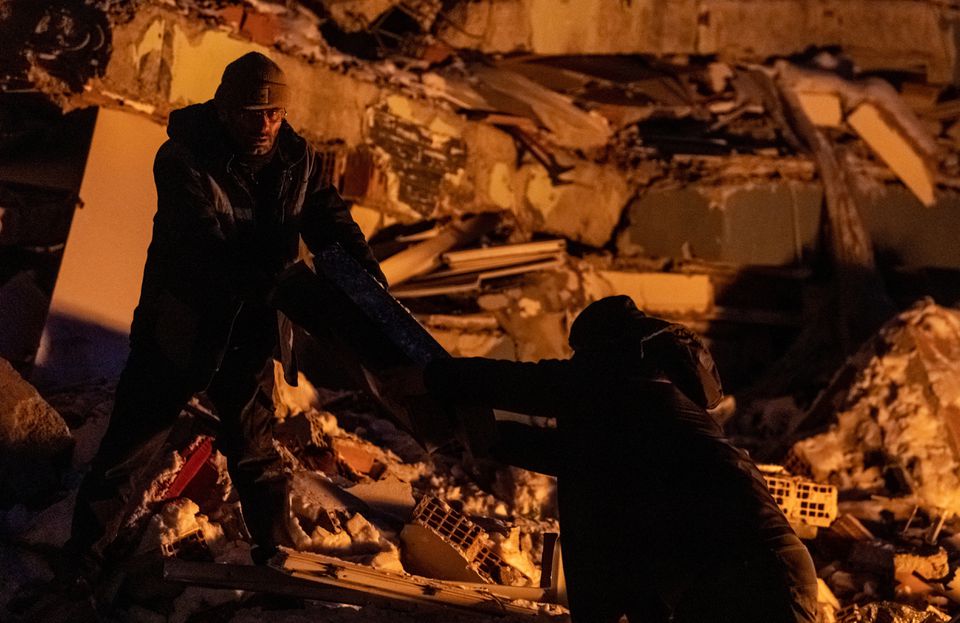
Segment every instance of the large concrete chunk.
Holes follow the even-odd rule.
[[[827,432],[798,442],[793,451],[810,466],[813,478],[821,482],[827,480],[844,488],[876,489],[883,486],[883,471],[897,465],[920,504],[934,512],[960,512],[960,341],[960,312],[938,306],[929,300],[923,300],[891,321],[850,362],[815,405],[811,417],[836,412],[836,421]]]
[[[576,161],[573,169],[563,174],[564,183],[558,185],[551,180],[548,171],[540,165],[526,165],[522,170],[527,176],[524,199],[528,212],[532,215],[535,229],[566,237],[590,245],[600,247],[609,241],[632,192],[623,173],[611,167],[605,167],[586,161]]]
[[[44,502],[59,487],[61,470],[68,465],[73,442],[69,429],[63,419],[39,394],[35,389],[20,376],[6,360],[0,359],[0,508],[7,508],[17,503],[36,504]]]

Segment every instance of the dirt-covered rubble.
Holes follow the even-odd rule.
[[[884,446],[888,423],[917,416],[929,422],[950,418],[950,388],[958,377],[951,354],[959,342],[957,312],[924,301],[895,319],[851,363],[854,373],[845,373],[826,393],[840,419],[830,432],[799,441],[788,461],[790,467],[841,486],[840,519],[808,541],[821,579],[822,620],[849,623],[868,621],[924,622],[945,621],[960,608],[960,589],[954,579],[960,552],[954,521],[929,480],[931,466],[947,465],[934,471],[942,477],[951,468],[934,455],[917,453],[896,472],[868,473],[869,468],[892,463],[903,451],[899,445]],[[437,496],[484,527],[495,552],[518,571],[517,580],[537,584],[544,533],[558,531],[554,480],[539,474],[492,464],[468,464],[440,456],[429,457],[408,435],[372,413],[369,402],[354,393],[315,389],[303,378],[298,388],[278,383],[275,398],[279,405],[275,431],[278,447],[292,476],[287,498],[286,540],[298,550],[325,554],[388,571],[406,570],[399,520],[422,495]],[[263,605],[258,597],[238,591],[160,584],[146,590],[158,568],[145,563],[165,555],[249,566],[249,547],[237,518],[237,504],[221,454],[212,453],[213,472],[201,489],[185,489],[191,497],[163,498],[184,462],[204,440],[203,435],[146,469],[146,488],[130,491],[136,503],[122,534],[137,522],[143,529],[133,555],[141,561],[131,572],[133,587],[119,592],[117,620],[246,621],[350,620],[434,620],[430,610],[413,615],[381,606],[333,609],[315,604]],[[7,531],[8,545],[0,549],[5,565],[14,565],[1,590],[6,615],[22,621],[41,611],[50,621],[67,609],[54,607],[62,597],[40,599],[35,591],[49,581],[69,515],[69,495],[56,512],[33,514],[31,530]],[[80,448],[109,408],[110,385],[96,384],[49,397],[68,417]],[[831,454],[803,453],[802,449],[832,436],[847,445]],[[855,430],[873,426],[874,435],[841,435],[855,411],[861,414]],[[36,539],[37,532],[60,533],[59,541]],[[846,471],[829,462],[836,455],[846,460]],[[891,440],[910,426],[891,427]],[[204,408],[196,402],[188,411],[194,416]],[[541,616],[554,621],[561,614],[544,612]],[[937,435],[930,434],[924,443],[937,444]],[[927,397],[921,406],[916,401],[917,394]],[[458,620],[455,613],[438,620]]]
[[[277,446],[291,475],[286,498],[286,525],[280,527],[283,541],[300,551],[321,553],[384,570],[403,573],[404,567],[400,529],[408,520],[416,499],[432,494],[480,523],[489,535],[491,549],[516,570],[515,582],[537,585],[544,532],[559,532],[553,478],[490,463],[468,467],[455,458],[427,455],[406,433],[371,413],[369,404],[351,393],[316,391],[303,377],[299,387],[277,385],[278,417],[275,426]],[[209,457],[210,475],[197,474],[178,497],[168,496],[175,479],[206,438],[201,434],[179,451],[157,456],[155,443],[131,463],[144,466],[131,474],[124,520],[111,529],[118,543],[135,539],[129,555],[134,564],[117,599],[116,620],[146,620],[200,621],[229,612],[241,621],[257,603],[238,591],[159,584],[158,567],[147,562],[173,556],[243,565],[252,564],[224,457],[215,450]],[[55,514],[39,512],[31,515],[32,526],[4,514],[8,547],[0,548],[5,564],[17,565],[18,571],[4,574],[2,619],[29,620],[36,615],[56,619],[69,610],[57,601],[70,599],[34,592],[51,578],[58,560],[56,551],[68,534],[71,500],[68,487]],[[106,408],[102,386],[92,385],[87,393],[77,388],[50,399],[71,413],[82,443]],[[335,620],[366,621],[385,616],[383,609],[343,610],[320,609]],[[53,542],[35,540],[37,529],[60,534]],[[293,620],[306,614],[294,611],[261,620]],[[195,402],[185,414],[187,423],[205,408]],[[325,400],[338,415],[320,406]],[[389,616],[403,617],[401,606]],[[64,479],[75,486],[77,477]],[[157,605],[162,594],[165,605]]]
[[[793,473],[803,473],[818,482],[831,483],[839,488],[839,518],[808,544],[824,584],[839,601],[828,611],[835,621],[947,621],[960,607],[960,584],[956,580],[960,557],[955,497],[960,470],[954,434],[960,372],[957,365],[960,342],[960,312],[925,299],[895,316],[847,362],[809,410],[798,410],[793,402],[777,401],[767,409],[769,444],[780,438],[800,438],[783,460]]]
[[[799,441],[794,447],[794,455],[808,465],[815,479],[832,482],[845,489],[858,489],[869,492],[883,491],[895,472],[920,505],[934,512],[956,514],[960,508],[960,462],[957,455],[957,430],[960,405],[960,313],[923,300],[887,324],[873,340],[860,350],[814,408],[815,413],[829,408],[837,415],[828,432]]]

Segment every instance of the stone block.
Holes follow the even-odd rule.
[[[69,466],[73,440],[67,425],[57,412],[42,398],[36,390],[19,375],[7,361],[0,359],[0,508],[8,508],[15,504],[39,505],[45,502],[59,489],[62,472]]]
[[[614,167],[607,167],[584,161],[576,161],[572,170],[563,174],[562,179],[570,183],[555,185],[550,178],[546,169],[539,165],[529,165],[523,168],[527,175],[524,196],[524,202],[533,217],[535,230],[556,234],[597,247],[605,245],[609,240],[630,197],[630,191],[625,175]]]

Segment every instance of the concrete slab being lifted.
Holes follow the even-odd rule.
[[[423,365],[435,359],[450,356],[410,314],[406,309],[336,243],[319,252],[314,258],[314,271],[301,261],[280,276],[273,298],[275,306],[322,343],[330,347],[337,361],[376,397],[399,424],[410,433],[430,452],[461,448],[478,457],[486,454],[495,436],[495,420],[491,410],[458,409],[453,411],[428,397],[411,398],[394,395],[388,382],[391,371],[401,367]]]

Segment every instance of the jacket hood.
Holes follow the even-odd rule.
[[[634,349],[672,324],[660,319],[648,316],[638,309],[630,297],[623,295],[606,297],[590,304],[577,317],[572,324],[569,337],[569,345],[576,351],[610,351]]]
[[[171,112],[168,119],[167,134],[170,139],[185,145],[195,154],[229,159],[235,152],[218,116],[215,104],[211,100],[203,103],[191,105]],[[295,132],[284,119],[277,139],[280,156],[288,165],[299,162],[306,154],[306,141]]]
[[[723,395],[718,371],[709,350],[695,334],[681,325],[647,315],[638,309],[630,297],[621,295],[604,298],[591,304],[580,313],[571,326],[569,342],[575,352],[574,358],[593,363],[612,364],[620,368],[665,375],[679,390],[696,403],[705,408],[716,407]]]

